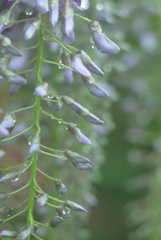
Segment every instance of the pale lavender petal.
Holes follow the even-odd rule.
[[[35,0],[35,4],[36,10],[40,13],[45,13],[49,11],[49,5],[48,0]]]
[[[79,133],[78,135],[77,133],[77,139],[81,142],[87,145],[91,144],[91,142],[85,135],[80,132]]]
[[[58,111],[62,108],[62,104],[60,103],[58,103],[56,104],[54,109],[56,110],[54,111]]]
[[[23,85],[27,83],[26,79],[21,76],[17,75],[15,75],[13,76],[8,78],[8,79],[11,83],[19,85]]]
[[[82,164],[78,166],[78,169],[83,170],[87,170],[92,168],[92,166],[88,163],[84,163],[86,164]]]
[[[14,123],[13,118],[9,117],[8,117],[4,119],[3,120],[1,124],[6,128],[10,128],[13,127]]]
[[[57,1],[57,3],[49,7],[49,9],[50,9],[48,14],[50,22],[53,27],[55,27],[58,21],[59,17],[59,4]]]
[[[6,52],[11,54],[15,56],[22,57],[22,53],[18,51],[20,50],[17,49],[12,45],[5,47]]]
[[[88,122],[89,122],[93,124],[100,125],[102,125],[104,122],[97,117],[91,113],[87,114],[89,115],[83,116]]]
[[[89,7],[89,1],[87,0],[80,0],[82,1],[78,0],[80,1],[76,0],[70,0],[70,2],[78,8],[78,9],[83,11],[88,9]]]
[[[64,76],[66,80],[66,81],[70,86],[72,84],[73,80],[73,71],[69,69],[64,69]]]
[[[121,49],[113,42],[103,33],[102,33],[95,31],[93,34],[96,46],[100,52],[105,53],[112,54],[116,53]]]
[[[9,133],[8,129],[6,129],[1,123],[0,125],[0,134],[3,136],[7,136]]]
[[[43,96],[47,95],[47,91],[44,87],[43,89],[43,86],[38,86],[35,90],[35,95],[39,97],[43,97]]]
[[[16,94],[19,90],[21,86],[19,85],[11,84],[9,91],[9,95],[12,96]]]
[[[64,25],[65,33],[68,35],[66,36],[70,36],[70,35],[73,31],[74,26],[73,15],[73,14],[70,15],[64,18]]]
[[[30,153],[33,154],[39,149],[39,143],[32,143],[30,147]]]
[[[80,74],[84,76],[91,76],[90,72],[88,70],[83,64],[81,60],[82,59],[76,58],[74,58],[73,63],[73,67],[75,71],[76,71]]]
[[[91,60],[87,63],[84,63],[84,64],[88,70],[97,75],[104,75],[104,74],[98,66]]]

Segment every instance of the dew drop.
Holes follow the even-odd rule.
[[[59,121],[59,124],[61,124],[63,123]]]
[[[51,118],[54,119],[54,117]]]
[[[13,182],[18,181],[19,178],[16,178],[11,181]]]
[[[92,46],[93,50],[95,47],[95,43],[93,41]]]
[[[30,142],[29,140],[28,145],[31,146],[31,141]]]
[[[29,16],[31,16],[33,12],[33,9],[28,9],[30,10],[26,11],[26,15]]]

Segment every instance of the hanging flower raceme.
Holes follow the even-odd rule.
[[[66,80],[67,83],[70,84],[73,82],[73,71],[69,69],[65,68],[63,70],[64,76]],[[71,63],[70,54],[66,52],[64,52],[61,56],[62,62],[63,64],[69,67],[71,67]]]
[[[48,0],[35,0],[35,5],[36,9],[38,12],[43,14],[44,13],[48,12],[49,10],[49,4]]]
[[[102,34],[102,29],[99,23],[100,22],[94,21],[93,21],[89,23],[89,28],[91,33],[96,46],[99,51],[103,53],[112,54],[116,53],[121,49],[113,42],[103,33]]]
[[[109,96],[107,92],[95,83],[95,81],[93,77],[91,76],[87,77],[85,76],[81,76],[81,80],[82,79],[84,83],[87,87],[89,91],[93,96],[101,98],[104,98]]]
[[[11,40],[7,37],[2,34],[0,34],[0,46],[4,48],[6,52],[15,56],[21,57],[22,55],[22,53],[13,46]]]
[[[89,7],[89,1],[87,0],[70,0],[70,2],[78,8],[78,9],[83,11],[88,9]]]
[[[35,95],[39,97],[43,97],[47,95],[48,85],[48,83],[44,82],[42,83],[38,86],[36,87],[35,91]]]
[[[42,20],[38,19],[34,21],[30,24],[29,25],[27,24],[28,27],[27,28],[25,31],[24,38],[26,41],[32,38],[35,34],[40,28],[42,24]]]
[[[53,28],[54,27],[55,27],[58,21],[59,17],[59,0],[49,0],[49,10],[48,14],[50,22]]]
[[[71,2],[66,1],[64,4],[63,12],[64,18],[64,24],[65,34],[66,32],[67,36],[71,36],[70,35],[73,31],[74,27],[73,12],[73,8],[71,4],[69,3]]]

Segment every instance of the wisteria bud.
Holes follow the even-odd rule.
[[[9,196],[9,193],[5,192],[0,192],[0,201],[6,200]]]
[[[2,230],[4,231],[0,232],[0,235],[4,238],[17,238],[18,236],[17,232],[8,230]]]
[[[89,122],[93,124],[100,125],[102,125],[104,122],[94,115],[95,114],[90,113],[88,109],[84,108],[81,109],[83,110],[77,111],[77,113]]]
[[[8,207],[4,207],[0,209],[0,214],[5,215],[10,215],[12,213],[13,209],[13,208]]]
[[[87,77],[85,76],[81,76],[81,80],[82,79],[84,83],[87,87],[89,91],[93,96],[101,98],[104,98],[109,96],[107,92],[96,84],[94,78],[91,76]]]
[[[1,158],[5,155],[5,151],[1,150],[0,151],[0,158]]]
[[[71,58],[73,69],[79,73],[80,74],[84,76],[88,76],[87,77],[91,76],[90,72],[88,70],[84,65],[81,59],[80,58],[79,54],[75,52],[76,53],[72,53],[71,56]]]
[[[83,212],[81,211],[87,212],[87,210],[80,205],[79,205],[76,203],[72,201],[68,200],[66,200],[64,204],[64,206],[69,208],[70,209],[75,210],[73,211],[78,211]]]
[[[24,37],[24,38],[26,41],[32,38],[35,34],[40,28],[42,24],[42,20],[40,19],[36,19],[38,20],[33,21],[28,27],[25,32]]]
[[[0,125],[0,135],[5,136],[6,136],[10,133],[8,129],[6,129],[1,123]]]
[[[65,1],[63,10],[64,20],[64,26],[65,32],[67,35],[68,36],[70,35],[74,28],[73,12],[73,8],[70,2],[66,1]]]
[[[7,10],[2,11],[0,15],[0,32],[1,34],[4,29],[6,27],[4,26],[10,23],[12,15],[12,11],[7,9]]]
[[[100,27],[99,22],[95,21],[93,21],[89,23],[89,28],[91,32],[93,39],[98,50],[103,53],[112,54],[116,53],[121,49],[113,42],[103,33],[102,32],[101,25]]]
[[[16,94],[19,90],[21,86],[22,85],[12,84],[11,85],[9,91],[9,95],[12,96]]]
[[[48,0],[35,0],[35,3],[36,9],[38,12],[43,14],[44,13],[48,12],[49,10],[49,5]]]
[[[88,55],[87,53],[82,50],[80,50],[76,53],[78,53],[80,58],[87,69],[91,72],[97,75],[102,75],[104,74],[101,70],[91,59]]]
[[[73,71],[69,69],[65,68],[63,69],[63,73],[67,83],[70,84],[73,82]],[[71,67],[71,63],[70,54],[66,52],[64,52],[61,56],[62,62],[63,64],[69,67]]]
[[[2,34],[0,34],[0,45],[5,48],[6,52],[11,54],[15,56],[21,57],[22,55],[22,53],[18,51],[19,50],[15,48],[12,44],[11,40],[7,37]]]
[[[81,111],[83,107],[78,103],[76,102],[71,98],[67,96],[62,96],[61,101],[62,99],[62,102],[72,109],[76,111]]]
[[[63,221],[63,218],[58,216],[55,217],[51,220],[49,224],[51,226],[49,227],[55,228],[60,225]]]
[[[7,112],[5,116],[2,121],[2,124],[5,128],[10,129],[14,127],[16,122],[16,118],[15,114],[11,112]]]
[[[88,163],[84,163],[86,164],[81,164],[76,167],[80,170],[87,170],[92,168],[92,166]]]
[[[46,193],[41,193],[43,194],[39,194],[37,200],[37,204],[40,206],[46,205],[44,204],[47,202],[48,198],[48,194]]]
[[[58,21],[59,17],[59,0],[49,0],[49,10],[48,14],[50,22],[53,28],[54,27],[55,27]]]
[[[39,97],[43,97],[47,95],[48,85],[48,83],[44,82],[42,83],[38,86],[36,87],[35,91],[35,95]]]
[[[6,78],[12,83],[18,85],[23,85],[27,83],[26,79],[19,75],[17,75],[13,72],[10,70],[6,68],[0,67],[0,74]]]
[[[21,239],[25,239],[30,235],[33,233],[34,229],[35,228],[31,225],[29,225],[27,226],[22,228],[21,230],[20,237]]]
[[[21,174],[21,172],[17,171],[13,171],[15,172],[11,172],[5,175],[1,178],[0,179],[0,183],[4,183],[12,181],[17,181],[19,178]]]
[[[89,163],[90,161],[90,160],[78,154],[77,153],[70,150],[65,150],[64,153],[64,155],[68,158],[73,162],[78,163]]]
[[[91,141],[83,134],[82,134],[80,130],[75,124],[71,123],[72,124],[68,124],[67,127],[70,132],[75,138],[75,139],[84,144],[88,144],[87,145],[91,144]]]
[[[65,195],[67,192],[65,185],[62,183],[60,179],[57,179],[57,181],[54,181],[55,188],[57,193],[61,195]]]
[[[64,219],[66,219],[70,217],[70,213],[69,215],[70,209],[66,207],[60,206],[60,207],[55,209],[57,214],[58,215]]]
[[[36,133],[37,134],[35,134],[31,137],[28,139],[28,144],[30,147],[30,153],[33,154],[37,151],[38,151],[40,142],[40,135]]]
[[[55,105],[55,109],[54,107],[55,111],[59,111],[62,107],[62,104],[60,103],[56,103]]]
[[[88,9],[89,8],[89,4],[88,0],[70,0],[70,2],[78,8],[78,9],[83,11]]]

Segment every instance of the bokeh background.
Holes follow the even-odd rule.
[[[73,45],[77,48],[85,50],[105,73],[103,77],[95,77],[96,82],[108,92],[110,96],[106,99],[98,99],[90,95],[78,75],[74,74],[74,81],[71,86],[67,85],[63,77],[62,69],[47,64],[43,65],[43,80],[50,83],[51,89],[62,95],[68,95],[87,108],[93,113],[105,121],[104,127],[96,127],[85,122],[70,110],[64,107],[58,112],[54,112],[54,106],[48,106],[44,101],[41,106],[47,111],[67,121],[76,123],[92,141],[92,146],[83,146],[76,143],[62,125],[41,114],[42,138],[42,143],[50,147],[62,149],[70,149],[90,158],[93,166],[92,170],[79,172],[68,162],[63,162],[59,159],[53,159],[39,155],[40,168],[52,176],[61,178],[68,189],[68,194],[65,198],[79,203],[89,210],[89,216],[83,213],[72,213],[71,219],[67,220],[57,230],[40,228],[37,233],[44,239],[69,240],[138,240],[142,239],[157,240],[161,239],[161,196],[160,192],[161,186],[161,168],[160,164],[161,154],[161,116],[160,112],[161,98],[160,92],[161,88],[161,77],[160,73],[161,59],[160,39],[161,35],[161,2],[149,0],[121,0],[105,1],[91,0],[89,10],[81,12],[75,8],[75,12],[81,14],[90,19],[99,21],[105,34],[117,44],[121,50],[117,55],[106,55],[97,51],[93,44],[93,40],[88,29],[88,25],[85,21],[75,17],[75,32],[76,38]],[[35,86],[35,71],[27,74],[28,84],[21,88],[18,94],[12,97],[8,96],[9,84],[1,80],[0,88],[0,108],[6,111],[10,111],[33,104],[33,93]],[[27,138],[33,133],[29,132],[17,139],[6,144],[3,148],[7,153],[1,161],[2,168],[21,163],[28,154]],[[37,43],[37,36],[27,42],[16,36],[23,36],[24,24],[20,24],[16,34],[9,35],[17,48],[22,49]],[[24,53],[23,59],[12,58],[9,68],[15,71],[23,70],[28,61],[36,55],[36,49]],[[45,59],[55,61],[60,61],[60,52],[57,45],[45,43]],[[55,213],[46,207],[35,209],[34,215],[37,220],[44,222],[49,221]],[[41,187],[55,196],[53,184],[38,174],[38,181]],[[23,185],[29,177],[29,172],[19,181],[1,187],[3,192],[7,187],[9,192]],[[17,221],[11,221],[6,227],[17,230],[25,224],[26,218],[24,213]],[[28,192],[16,195],[14,199],[8,199],[7,204],[13,206],[24,199]],[[32,122],[32,118],[16,126],[15,133],[26,127]],[[54,31],[59,36],[60,34],[61,20]],[[18,119],[25,116],[25,112],[16,115]],[[46,24],[49,29],[50,25],[46,17]],[[6,202],[0,205],[5,206]]]

